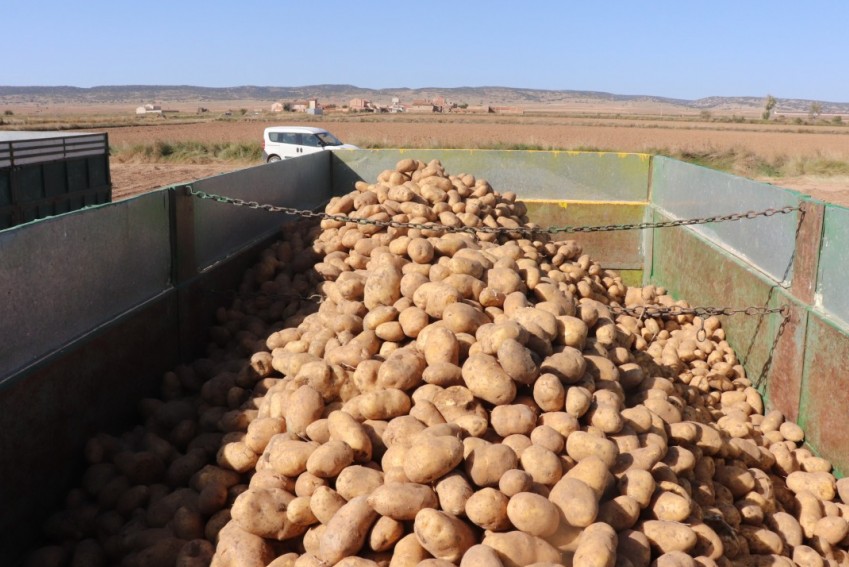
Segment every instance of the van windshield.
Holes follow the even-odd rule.
[[[321,133],[317,133],[316,135],[324,146],[338,146],[343,144],[335,137],[331,134],[327,132],[323,132]]]

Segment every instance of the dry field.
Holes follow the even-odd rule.
[[[302,115],[281,116],[279,120],[232,120],[174,124],[165,119],[154,120],[151,124],[98,130],[108,132],[111,145],[119,150],[141,144],[195,141],[207,143],[258,142],[265,126],[296,122],[327,128],[345,141],[364,147],[392,147],[585,149],[642,152],[664,151],[720,154],[731,150],[765,159],[808,160],[821,158],[849,162],[849,126],[799,126],[787,123],[762,124],[706,122],[695,119],[600,118],[526,114],[522,116],[463,115],[349,116],[306,117]],[[113,159],[113,182],[117,199],[157,187],[196,179],[256,164],[224,162],[204,164],[120,163]],[[849,206],[849,175],[828,176],[804,174],[798,176],[760,179],[778,185],[799,190],[825,200]]]
[[[716,113],[713,120],[704,120],[694,111],[681,115],[681,110],[657,104],[628,103],[621,107],[580,101],[562,107],[526,108],[525,115],[436,114],[374,115],[330,114],[320,117],[297,114],[274,115],[253,109],[268,108],[268,101],[185,101],[178,109],[182,112],[163,118],[134,116],[126,104],[62,105],[14,108],[15,119],[27,117],[47,128],[86,124],[86,130],[108,132],[113,151],[112,174],[115,198],[122,198],[158,187],[188,181],[257,164],[259,162],[219,161],[204,164],[163,161],[151,163],[124,150],[156,143],[200,142],[206,144],[259,143],[265,126],[292,123],[308,124],[327,128],[343,140],[363,147],[541,149],[573,149],[660,153],[677,156],[688,153],[720,159],[729,152],[735,157],[732,172],[803,191],[823,199],[849,206],[849,125],[798,125],[789,120],[766,123],[730,121],[731,116],[754,118],[750,109],[728,109],[723,117]],[[839,175],[810,171],[809,164],[825,160],[842,162],[843,168]],[[781,173],[768,177],[755,163],[789,163]],[[235,110],[232,117],[221,119],[224,109],[247,108],[245,117]],[[210,113],[201,117],[192,113],[199,105],[210,107]],[[110,124],[128,124],[120,127],[97,127]]]

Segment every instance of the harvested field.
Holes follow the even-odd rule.
[[[109,134],[111,145],[120,153],[124,149],[157,142],[258,143],[264,127],[284,123],[303,123],[326,128],[345,141],[364,147],[543,149],[579,149],[678,154],[722,155],[732,152],[745,168],[747,159],[791,162],[797,159],[801,171],[790,176],[771,177],[755,171],[734,171],[763,181],[798,190],[827,201],[849,206],[849,176],[805,172],[804,163],[819,159],[849,162],[849,128],[842,126],[796,126],[788,124],[759,124],[628,118],[624,119],[534,115],[514,116],[411,115],[405,116],[327,116],[320,120],[292,114],[273,121],[213,121],[173,124],[159,122],[149,125],[102,129]],[[112,174],[116,200],[148,190],[254,165],[259,162],[219,162],[202,164],[146,163],[123,163],[113,158]]]
[[[743,148],[763,157],[820,155],[849,160],[849,127],[811,126],[799,128],[782,125],[758,125],[662,121],[574,119],[555,117],[456,117],[437,115],[432,117],[394,118],[371,117],[362,119],[309,121],[309,125],[326,128],[345,141],[364,147],[440,147],[444,148],[529,147],[544,149],[592,149],[634,152],[647,152],[663,148],[675,151],[720,151],[735,148]],[[150,143],[155,140],[221,142],[244,142],[259,141],[264,127],[293,121],[286,115],[277,121],[211,122],[191,124],[140,126],[107,129],[113,146]]]

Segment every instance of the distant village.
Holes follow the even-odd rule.
[[[363,98],[353,98],[346,104],[338,105],[333,103],[321,104],[316,98],[286,102],[275,102],[269,107],[272,113],[292,112],[319,115],[327,113],[436,113],[523,114],[523,109],[513,106],[471,105],[464,103],[451,102],[441,95],[430,99],[421,99],[413,100],[408,103],[402,101],[397,97],[393,97],[389,103],[383,104]],[[167,113],[174,113],[178,111],[165,109],[159,104],[145,104],[137,107],[135,111],[137,115],[163,115]],[[198,113],[208,112],[206,108],[201,107],[197,108]]]
[[[318,99],[297,100],[289,103],[277,102],[271,105],[270,112],[301,112],[311,114],[321,114],[335,112],[364,113],[488,113],[513,114],[523,114],[523,109],[516,107],[480,105],[473,105],[451,102],[444,97],[439,96],[431,99],[418,99],[405,104],[397,97],[393,97],[389,104],[382,104],[362,98],[353,98],[347,104],[340,106],[333,104],[320,104]]]

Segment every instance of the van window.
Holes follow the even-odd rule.
[[[312,134],[307,134],[305,133],[300,135],[302,140],[300,141],[301,145],[311,147],[316,147],[320,146],[320,141],[316,136]]]
[[[271,142],[279,143],[292,144],[298,144],[298,134],[293,133],[277,132],[269,132],[269,138]]]

